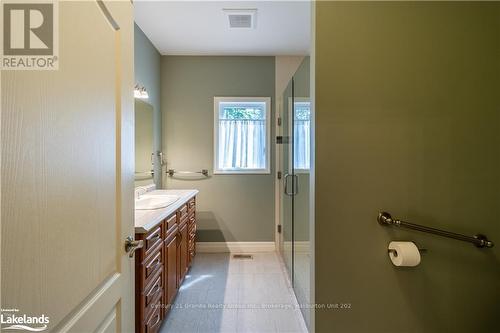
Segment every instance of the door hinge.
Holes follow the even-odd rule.
[[[277,173],[277,179],[282,179],[282,173],[283,172],[279,171]]]
[[[282,124],[282,118],[280,117],[279,116],[277,120],[278,126],[281,126]]]
[[[282,232],[282,226],[281,225],[277,225],[277,232],[280,233]]]
[[[276,139],[276,143],[279,144],[288,144],[290,140],[290,137],[288,136],[277,136]]]

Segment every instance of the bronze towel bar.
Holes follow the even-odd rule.
[[[377,219],[379,223],[384,226],[393,226],[402,227],[410,229],[433,234],[445,237],[463,241],[468,242],[473,244],[479,248],[492,248],[494,245],[494,243],[488,239],[485,235],[479,234],[472,236],[468,236],[451,232],[446,231],[434,228],[411,223],[392,218],[391,214],[384,212],[380,212]]]

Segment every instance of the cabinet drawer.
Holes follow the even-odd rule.
[[[190,265],[191,265],[194,259],[194,257],[196,253],[196,247],[194,242],[191,244],[190,245],[188,251],[188,258]]]
[[[196,229],[197,231],[196,225],[192,227],[189,232],[189,241],[190,243],[194,243],[195,241],[196,233]]]
[[[144,246],[145,256],[147,257],[158,245],[162,243],[162,231],[161,224],[148,234],[144,240]]]
[[[155,275],[158,270],[161,270],[163,264],[162,255],[162,247],[160,246],[157,250],[150,255],[144,262],[143,266],[145,283],[146,287],[151,281],[149,280]]]
[[[193,261],[195,254],[196,253],[194,247],[193,248],[193,249],[189,251],[190,261],[191,262]]]
[[[145,324],[145,332],[148,333],[157,333],[161,325],[161,305],[159,301],[158,303],[154,304],[154,310],[152,314]]]
[[[190,213],[188,222],[189,222],[190,227],[194,225],[196,223],[196,219],[195,214],[193,211],[192,213]]]
[[[177,216],[175,213],[169,217],[165,220],[165,229],[168,234],[168,231],[176,225],[177,221]]]
[[[191,213],[195,211],[196,205],[195,198],[193,198],[189,200],[188,205],[188,212]]]
[[[145,291],[144,293],[145,303],[146,308],[150,307],[153,304],[161,300],[162,290],[163,292],[162,285],[163,285],[162,280],[162,270],[160,270],[154,277],[151,284],[147,286]]]
[[[185,204],[178,209],[177,214],[179,223],[180,223],[185,219],[188,217],[188,206],[189,205]]]
[[[196,233],[197,228],[195,223],[194,222],[191,226],[190,224],[189,233],[190,237],[193,237],[193,239]]]

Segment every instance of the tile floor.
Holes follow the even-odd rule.
[[[296,296],[299,303],[306,304],[310,304],[310,266],[311,260],[309,252],[301,252],[296,250],[295,255],[295,261],[294,263],[295,267],[294,271],[295,275],[294,279],[295,291]],[[305,307],[302,313],[306,322],[309,323],[310,319],[309,311]]]
[[[255,253],[252,260],[244,259],[234,259],[228,254],[214,254],[198,253],[193,264],[176,298],[175,303],[160,329],[160,333],[185,333],[198,332],[202,333],[219,332],[253,332],[257,333],[272,332],[281,332],[286,333],[307,331],[289,284],[277,253]]]

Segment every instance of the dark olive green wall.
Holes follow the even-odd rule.
[[[316,211],[316,302],[321,303],[351,303],[351,309],[321,310],[316,313],[316,332],[498,332],[500,308],[500,3],[318,2],[316,10],[315,86],[316,90],[316,176],[315,183]],[[485,233],[498,245],[493,249],[480,250],[469,244],[411,231],[393,230],[379,226],[375,218],[381,208],[410,221],[466,234]],[[410,240],[427,249],[420,266],[413,268],[395,268],[387,258],[387,243],[392,240]]]

